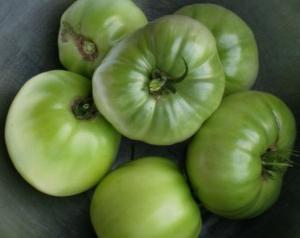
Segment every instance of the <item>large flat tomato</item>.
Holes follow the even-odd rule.
[[[5,132],[7,147],[12,161],[18,171],[32,186],[45,193],[57,196],[64,196],[76,194],[86,190],[97,183],[110,167],[117,152],[120,136],[98,113],[92,102],[91,91],[91,81],[81,76],[67,71],[51,71],[39,75],[28,81],[19,92],[11,105],[7,119]]]
[[[141,10],[130,0],[78,0],[66,10],[61,19],[61,24],[58,43],[59,47],[59,55],[61,63],[68,69],[74,72],[82,74],[86,76],[91,76],[109,50],[119,41],[129,33],[143,26],[147,23],[147,19]]]
[[[201,22],[211,30],[216,39],[220,57],[224,67],[226,78],[226,88],[225,93],[228,94],[249,89],[254,83],[256,79],[258,71],[258,52],[255,38],[251,30],[242,19],[230,10],[214,4],[195,4],[184,7],[175,13],[189,16]]]
[[[266,93],[250,91],[234,94],[226,97],[220,107],[198,132],[188,149],[187,170],[192,184],[198,196],[206,207],[213,212],[225,217],[237,219],[254,217],[262,213],[276,201],[280,192],[283,176],[289,164],[289,156],[293,147],[296,131],[294,117],[286,105],[276,97]]]
[[[223,95],[225,82],[223,68],[219,59],[214,38],[207,28],[191,18],[177,15],[163,17],[151,23],[128,37],[113,48],[93,76],[93,93],[96,106],[101,112],[121,133],[130,138],[144,141],[151,144],[164,145],[171,144],[182,141],[195,133],[206,119],[214,112],[220,103]]]
[[[157,157],[147,157],[126,164],[111,173],[103,179],[96,190],[92,200],[91,209],[91,219],[98,236],[102,238],[189,238],[197,238],[201,228],[201,218],[200,213],[186,182],[176,166],[169,160]]]

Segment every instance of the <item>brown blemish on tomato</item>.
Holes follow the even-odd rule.
[[[98,56],[98,50],[96,44],[90,39],[76,32],[72,26],[66,22],[63,22],[61,31],[60,35],[62,42],[66,43],[70,40],[71,40],[75,43],[76,47],[78,50],[83,59],[87,61],[94,61]]]

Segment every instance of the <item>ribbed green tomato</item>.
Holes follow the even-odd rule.
[[[37,189],[48,194],[58,196],[66,196],[76,194],[84,191],[95,185],[109,169],[115,157],[119,145],[120,135],[101,117],[92,103],[91,90],[91,81],[81,76],[67,71],[50,71],[39,75],[26,82],[12,103],[7,117],[5,134],[7,147],[13,164],[24,179]]]
[[[126,164],[111,173],[103,179],[96,190],[91,203],[91,216],[92,222],[98,236],[102,238],[197,238],[201,228],[201,215],[185,180],[174,163],[166,159],[157,157],[147,157]]]
[[[59,47],[59,55],[61,63],[69,70],[90,77],[101,62],[103,58],[114,45],[128,34],[147,24],[147,19],[141,10],[130,0],[77,0],[66,10],[61,19],[61,24],[58,43]]]
[[[202,23],[211,30],[216,39],[218,51],[225,70],[226,84],[225,94],[229,94],[249,89],[255,82],[257,75],[259,66],[258,53],[256,41],[252,31],[248,26],[241,18],[231,11],[218,5],[212,4],[194,4],[184,7],[175,13],[178,14],[189,16],[197,20]]]
[[[187,168],[188,174],[193,187],[206,208],[219,215],[230,218],[238,219],[255,217],[269,208],[277,199],[280,192],[283,176],[289,163],[289,156],[293,147],[296,133],[295,121],[291,112],[283,102],[270,94],[253,91],[234,94],[226,97],[218,109],[196,135],[188,149]]]
[[[214,38],[207,28],[191,18],[177,15],[172,15],[160,18],[144,27],[122,41],[117,46],[113,48],[93,76],[93,92],[95,103],[99,110],[112,124],[118,130],[127,137],[158,145],[167,145],[182,141],[193,135],[207,118],[214,112],[220,103],[223,95],[225,82],[223,68],[219,59]]]

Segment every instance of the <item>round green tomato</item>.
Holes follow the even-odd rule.
[[[256,79],[258,71],[259,65],[258,52],[255,38],[251,30],[241,18],[231,11],[218,5],[212,4],[195,4],[184,7],[175,13],[178,14],[189,16],[197,20],[209,28],[217,40],[217,46],[221,60],[223,64],[226,78],[226,88],[225,93],[228,94],[246,90],[252,87]]]
[[[66,196],[76,194],[84,191],[95,185],[109,169],[115,157],[119,145],[120,135],[100,116],[92,102],[91,89],[91,81],[81,76],[67,71],[51,71],[39,75],[26,82],[14,100],[9,110],[6,125],[5,134],[7,147],[13,164],[24,179],[37,189],[47,194],[57,196]]]
[[[225,84],[223,68],[219,59],[214,38],[207,28],[191,18],[177,15],[163,17],[147,25],[122,41],[113,48],[96,71],[93,77],[93,93],[96,106],[112,125],[123,134],[132,139],[144,141],[151,144],[162,145],[173,144],[184,140],[193,135],[207,118],[214,112],[219,105],[223,95]]]
[[[269,208],[278,198],[281,188],[283,176],[290,163],[289,157],[292,150],[296,134],[295,121],[291,112],[283,102],[270,94],[253,91],[249,91],[230,95],[226,97],[218,109],[196,135],[188,149],[187,169],[190,180],[196,193],[203,203],[205,207],[215,213],[228,218],[238,219],[249,218],[259,215]]]
[[[74,72],[82,74],[90,77],[101,62],[103,58],[114,45],[128,34],[143,26],[147,23],[147,19],[141,10],[130,0],[78,0],[66,10],[61,19],[61,24],[58,43],[59,47],[59,55],[61,63],[68,69]]]
[[[98,236],[102,238],[155,238],[197,238],[201,228],[201,216],[197,205],[193,199],[188,186],[185,180],[174,163],[166,159],[157,157],[147,157],[130,162],[115,170],[103,179],[96,190],[91,203],[91,215],[92,223]]]

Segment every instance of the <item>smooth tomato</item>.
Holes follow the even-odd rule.
[[[103,179],[96,190],[92,200],[91,209],[91,218],[98,237],[109,238],[169,238],[197,238],[201,228],[201,217],[197,205],[193,199],[188,186],[185,180],[174,163],[166,159],[157,157],[147,157],[130,162],[122,166],[111,173]]]
[[[61,24],[58,43],[59,49],[59,55],[61,63],[69,70],[87,76],[91,77],[94,71],[101,62],[104,57],[114,45],[128,34],[147,24],[147,19],[141,10],[130,0],[77,0],[65,11],[61,19]]]
[[[77,74],[65,71],[50,71],[39,75],[26,82],[15,98],[11,106],[7,117],[5,134],[7,147],[13,164],[26,181],[37,189],[50,195],[61,196],[73,195],[84,191],[95,185],[109,169],[115,157],[119,144],[120,136],[107,121],[102,118],[93,105],[91,94],[91,81]]]

